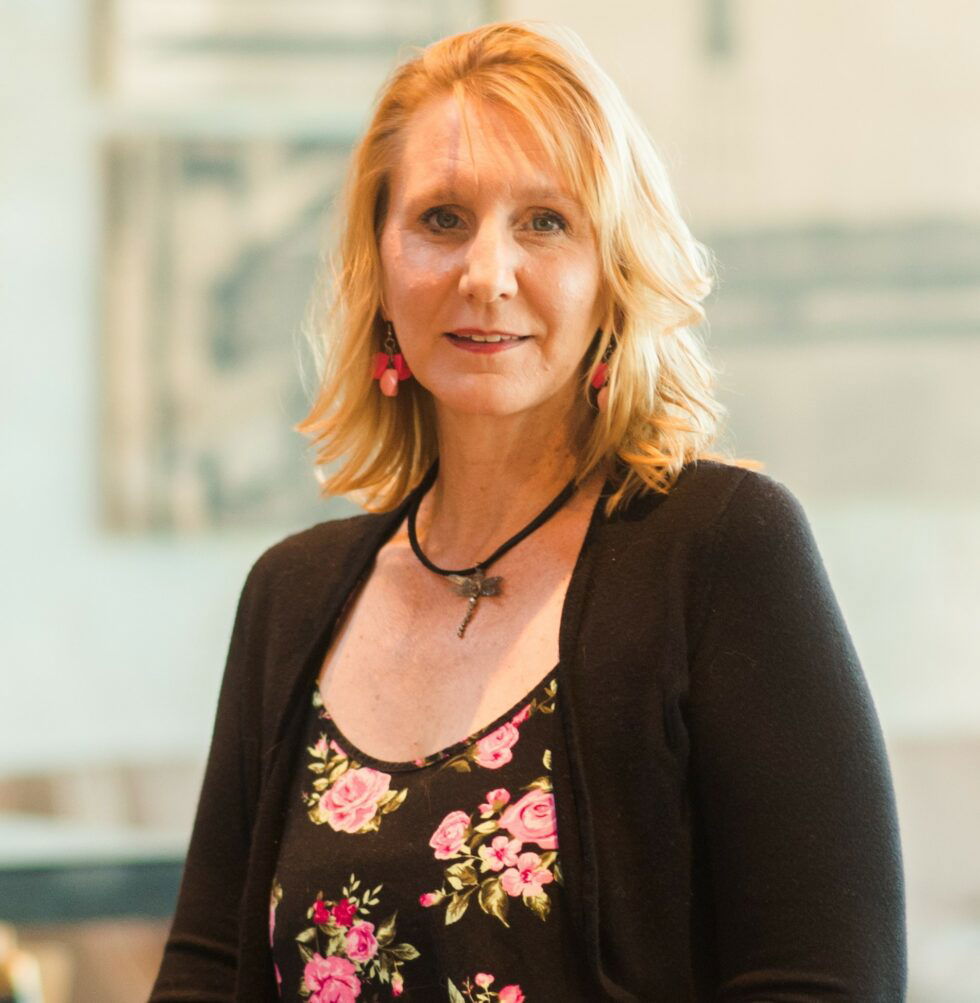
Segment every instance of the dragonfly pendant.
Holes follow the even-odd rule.
[[[479,598],[483,596],[494,596],[500,594],[500,586],[503,580],[501,576],[485,577],[483,570],[479,568],[474,574],[466,576],[460,575],[448,575],[449,580],[452,584],[455,593],[468,599],[467,609],[463,619],[457,629],[457,637],[462,638],[464,634],[466,627],[474,613]]]

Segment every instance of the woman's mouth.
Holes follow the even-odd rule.
[[[514,335],[497,332],[465,332],[446,332],[446,336],[453,345],[465,350],[481,353],[493,353],[511,348],[526,340],[529,336]]]

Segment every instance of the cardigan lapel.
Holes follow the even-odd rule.
[[[414,491],[403,503],[390,512],[352,517],[345,532],[332,533],[328,545],[330,560],[314,594],[302,597],[309,606],[302,618],[312,641],[308,644],[304,655],[286,669],[287,674],[267,681],[266,689],[277,701],[270,747],[277,748],[286,736],[291,709],[302,703],[320,668],[337,620],[352,593],[369,574],[378,551],[401,523],[414,496]],[[274,669],[278,674],[283,667],[275,665]]]
[[[589,961],[589,966],[604,999],[636,1002],[638,998],[606,974],[601,951],[599,877],[596,847],[597,830],[591,790],[602,790],[616,764],[585,761],[582,738],[591,729],[616,729],[616,721],[605,720],[601,686],[595,681],[596,651],[608,641],[598,630],[616,631],[616,624],[592,624],[588,612],[601,594],[603,573],[615,559],[616,548],[622,544],[622,522],[632,520],[630,505],[609,519],[605,516],[604,503],[615,488],[608,479],[597,503],[568,588],[560,626],[559,710],[565,739],[567,774],[560,768],[553,773],[559,837],[567,899]],[[622,602],[627,621],[631,615],[642,616],[642,610],[629,611],[630,594],[624,592]],[[644,505],[658,507],[666,496],[660,495],[646,501]],[[627,532],[627,545],[636,546],[634,534]]]

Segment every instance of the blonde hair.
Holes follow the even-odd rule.
[[[600,467],[616,472],[616,490],[606,503],[607,515],[641,490],[668,492],[684,464],[700,458],[726,459],[705,451],[715,438],[724,409],[713,396],[714,373],[693,328],[705,319],[701,303],[712,287],[710,255],[692,236],[681,217],[664,166],[640,123],[575,32],[552,25],[505,21],[437,41],[396,69],[380,92],[370,125],[354,152],[345,191],[346,216],[319,361],[322,373],[319,393],[298,429],[315,443],[317,466],[342,460],[331,475],[321,477],[324,495],[350,494],[372,511],[394,508],[419,481],[437,456],[435,417],[430,394],[413,379],[401,384],[396,398],[383,397],[369,374],[382,340],[380,235],[387,209],[390,178],[406,126],[418,108],[433,96],[450,94],[514,113],[527,125],[583,203],[594,227],[599,256],[605,317],[596,343],[583,361],[580,392],[587,401],[594,369],[614,336],[616,345],[608,369],[608,405],[596,414],[579,459],[579,482]]]

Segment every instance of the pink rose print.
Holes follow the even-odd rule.
[[[349,960],[337,956],[323,957],[319,954],[315,954],[307,963],[304,970],[304,983],[311,992],[307,1003],[354,1003],[361,990],[361,984],[356,975],[356,968]]]
[[[511,723],[518,726],[525,722],[530,717],[532,708],[530,703],[514,715],[511,719]]]
[[[521,840],[515,839],[509,839],[502,835],[494,838],[490,847],[484,846],[479,847],[479,855],[486,863],[489,869],[496,872],[501,871],[505,867],[512,867],[516,866],[519,852],[522,846]]]
[[[331,827],[336,831],[355,833],[376,814],[378,800],[388,791],[391,778],[388,774],[366,767],[346,771],[324,794],[320,801],[320,809]]]
[[[513,837],[523,842],[532,842],[546,850],[554,850],[558,847],[556,827],[555,803],[553,794],[535,787],[518,801],[506,808],[500,818],[500,827],[510,832]]]
[[[498,769],[513,759],[512,747],[516,744],[520,736],[518,729],[512,723],[507,722],[478,741],[476,745],[476,750],[473,758],[477,764],[489,769]]]
[[[501,885],[507,894],[514,897],[522,895],[532,898],[542,894],[542,886],[553,881],[553,875],[547,868],[541,867],[541,859],[538,854],[530,852],[520,854],[515,867],[505,871],[501,878]]]
[[[498,992],[494,992],[489,988],[495,980],[495,975],[484,972],[480,972],[473,976],[472,981],[468,978],[463,982],[462,992],[452,982],[448,981],[451,998],[469,1001],[475,1003],[524,1003],[525,997],[519,985],[513,984],[505,986]]]
[[[343,898],[333,907],[332,912],[337,925],[345,927],[350,927],[357,911],[357,906],[349,901],[347,898]]]
[[[481,813],[490,813],[498,810],[509,803],[511,795],[506,789],[498,788],[488,792],[486,796],[486,801],[479,806]]]
[[[434,850],[436,859],[448,859],[455,856],[463,845],[470,818],[466,812],[458,810],[449,813],[443,820],[431,838],[429,844]]]
[[[402,966],[420,957],[419,951],[409,943],[395,941],[396,911],[383,920],[371,914],[380,904],[381,884],[372,889],[353,873],[343,886],[340,899],[327,898],[321,889],[307,915],[318,922],[299,932],[295,939],[304,966],[300,994],[307,1003],[353,1003],[368,997],[376,1003],[383,995],[400,995],[404,988]]]
[[[322,735],[315,744],[312,750],[316,756],[322,758],[326,756],[328,748],[326,738]]]
[[[370,960],[377,952],[378,944],[373,932],[374,924],[366,922],[358,922],[348,932],[346,938],[346,953],[349,960],[360,963]]]
[[[437,905],[442,901],[443,896],[438,893],[430,893],[422,893],[419,898],[419,903],[422,907],[427,908]]]

